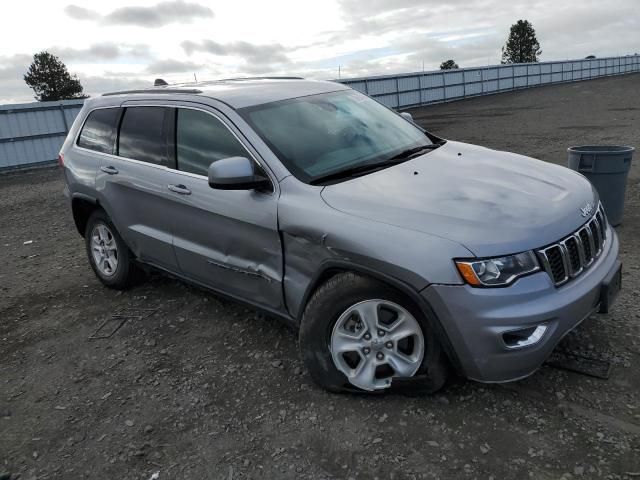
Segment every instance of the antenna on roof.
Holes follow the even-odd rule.
[[[154,80],[154,87],[161,86],[167,86],[168,84],[164,79],[158,78]]]

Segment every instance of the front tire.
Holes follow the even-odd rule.
[[[350,272],[338,274],[330,279],[313,294],[304,311],[299,334],[299,344],[302,358],[314,381],[331,392],[378,392],[396,388],[401,384],[403,389],[408,385],[421,393],[432,393],[443,387],[447,377],[447,364],[432,328],[422,312],[401,293],[372,278]]]
[[[120,290],[132,285],[139,275],[139,269],[134,263],[128,248],[105,212],[101,210],[96,210],[90,216],[87,222],[85,233],[85,244],[90,264],[97,278],[107,287]]]

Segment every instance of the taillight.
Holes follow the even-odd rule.
[[[58,156],[58,164],[60,167],[64,167],[64,156],[61,152]]]

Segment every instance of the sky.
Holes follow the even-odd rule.
[[[92,0],[15,0],[4,2],[0,33],[0,104],[34,101],[33,93],[22,80],[35,53],[45,50],[57,55],[80,80],[87,95],[97,95],[107,91],[151,85],[154,79],[160,77],[171,83],[266,75],[291,75],[320,79],[345,78],[437,69],[442,61],[452,58],[463,68],[498,63],[511,25],[521,18],[532,22],[542,49],[541,60],[610,56],[640,53],[640,0],[269,0],[111,0],[107,2]]]

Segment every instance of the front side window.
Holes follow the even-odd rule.
[[[372,99],[353,90],[343,91],[302,97],[240,109],[240,114],[255,130],[294,175],[303,181],[310,182],[341,171],[386,161],[403,152],[423,146],[434,144],[422,130]]]
[[[112,154],[115,139],[116,123],[120,112],[120,108],[103,108],[92,111],[88,116],[86,120],[77,142],[78,146],[99,152]]]
[[[167,147],[167,138],[165,124],[168,109],[164,107],[127,107],[121,123],[118,142],[118,155],[127,158],[154,164],[167,166],[168,162]]]
[[[239,156],[251,158],[246,150],[224,124],[213,116],[203,111],[179,108],[177,117],[176,140],[177,168],[182,171],[207,176],[209,167],[212,162],[225,158]]]

